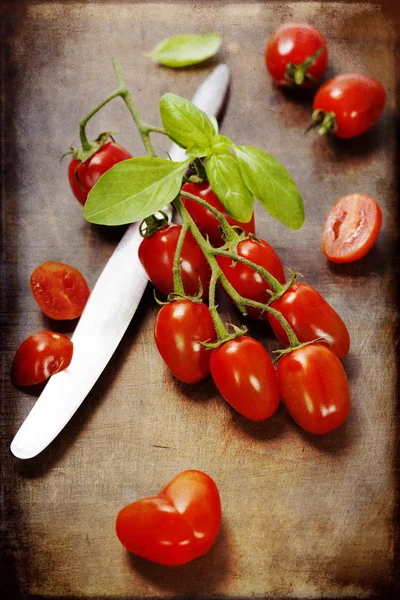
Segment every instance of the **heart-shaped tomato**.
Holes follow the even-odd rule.
[[[123,546],[131,552],[149,560],[165,565],[174,566],[186,563],[206,553],[211,547],[219,531],[221,523],[221,504],[218,489],[212,478],[203,472],[195,470],[187,470],[178,475],[164,487],[158,495],[142,499],[125,506],[118,514],[116,522],[116,533]]]

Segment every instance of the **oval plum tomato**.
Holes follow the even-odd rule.
[[[199,342],[216,342],[216,334],[212,318],[208,307],[203,303],[196,303],[186,299],[182,299],[164,305],[159,312],[155,324],[155,341],[159,352],[167,366],[178,379],[186,383],[194,383],[203,380],[210,372],[210,361],[211,351],[203,347]]]
[[[220,496],[216,485],[212,478],[203,472],[195,470],[187,470],[178,475],[164,487],[158,495],[142,499],[125,506],[119,513],[116,520],[116,533],[123,546],[129,551],[148,560],[164,565],[175,566],[187,563],[209,551],[215,540],[219,531],[222,517]]]
[[[224,256],[216,256],[217,261],[221,269],[228,280],[238,293],[244,297],[254,301],[265,303],[270,299],[266,292],[270,287],[266,280],[259,275],[254,269],[239,262],[233,263],[232,259]],[[237,251],[238,255],[257,264],[265,269],[281,283],[284,283],[285,279],[284,271],[279,257],[273,248],[266,241],[259,239],[258,240],[249,238],[240,242],[237,246]],[[248,306],[246,308],[249,316],[255,318],[266,318],[259,309]]]
[[[44,330],[28,337],[19,347],[14,358],[11,370],[11,379],[14,384],[24,386],[30,386],[35,385],[47,379],[52,375],[66,368],[71,362],[73,351],[73,344],[67,336],[47,330]]]
[[[310,433],[324,434],[342,425],[347,418],[350,408],[350,397],[346,375],[343,367],[337,356],[327,347],[321,344],[313,343],[298,348],[282,356],[278,363],[278,380],[281,397],[290,415],[299,426]]]
[[[50,318],[56,320],[71,320],[79,317],[82,313],[90,293],[89,287],[81,273],[73,267],[64,263],[52,261],[48,261],[40,265],[31,273],[30,284],[33,295],[41,310]]]
[[[357,136],[367,131],[377,122],[384,108],[386,94],[382,85],[374,79],[368,76],[357,74],[342,74],[331,79],[321,86],[314,97],[313,106],[313,123],[320,126],[319,132],[322,134],[330,131],[340,138],[346,139]]]
[[[273,32],[267,44],[265,54],[266,66],[272,78],[277,84],[285,86],[294,85],[305,87],[310,87],[320,80],[326,68],[328,57],[325,38],[317,28],[305,23],[289,23],[281,26]]]
[[[174,223],[168,225],[158,230],[150,236],[143,239],[139,247],[138,256],[151,282],[162,294],[167,295],[174,291],[173,280],[173,270],[174,256],[182,226]],[[182,278],[185,295],[194,296],[199,292],[199,277],[203,288],[203,299],[208,297],[208,289],[211,276],[211,269],[203,253],[191,233],[187,232],[183,245],[180,260]]]
[[[100,177],[114,165],[122,161],[133,157],[126,149],[112,141],[109,141],[102,145],[88,160],[83,163],[77,159],[71,159],[68,170],[68,176],[71,188],[78,201],[83,205],[85,204],[88,194]]]
[[[346,263],[358,260],[367,254],[377,239],[382,223],[382,215],[380,207],[374,199],[363,194],[353,194],[341,198],[332,208],[328,214],[323,227],[322,242],[321,248],[324,255],[331,261],[337,263]]]
[[[311,285],[299,282],[294,284],[278,299],[271,303],[270,307],[279,311],[287,321],[295,333],[300,343],[310,342],[318,338],[324,338],[332,351],[341,359],[348,353],[350,345],[350,338],[346,325],[338,314]],[[291,345],[283,328],[278,321],[272,314],[268,312],[268,319],[275,334],[282,345],[287,346]]]
[[[218,221],[212,213],[204,207],[192,200],[182,196],[181,200],[204,237],[207,235],[211,244],[215,247],[223,246],[224,242],[220,232],[220,226]],[[222,204],[211,188],[208,182],[204,183],[197,183],[187,182],[182,186],[182,191],[195,195],[209,203],[213,207],[217,209],[226,219],[231,226],[237,226],[243,229],[246,234],[255,232],[254,212],[251,219],[248,223],[243,223],[236,220],[229,216]]]
[[[277,379],[274,367],[268,353],[259,342],[247,336],[243,336],[225,343],[214,350],[211,356],[210,366],[213,379],[218,389],[226,401],[243,416],[251,420],[258,421],[265,420],[275,413],[279,404],[279,393]]]

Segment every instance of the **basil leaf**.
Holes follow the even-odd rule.
[[[254,200],[252,195],[244,183],[240,173],[236,156],[228,152],[211,155],[206,158],[206,171],[208,179],[212,189],[225,207],[229,215],[241,222],[249,222],[252,216]]]
[[[186,99],[171,93],[166,93],[160,99],[160,113],[164,129],[170,139],[183,148],[195,147],[204,149],[203,157],[206,153],[206,151],[215,135],[214,127],[206,113],[196,107],[193,103]]]
[[[226,153],[229,149],[233,147],[233,143],[228,137],[218,134],[216,134],[211,143],[210,154],[212,153],[216,154],[221,153]]]
[[[190,161],[180,162],[174,162],[160,158],[146,157],[137,157],[118,163],[102,175],[90,192],[83,211],[84,216],[89,222],[107,225],[119,225],[141,220],[160,210],[165,205],[173,201],[178,194],[182,184],[182,178]]]
[[[293,180],[284,166],[273,157],[262,150],[251,146],[235,146],[240,170],[244,181],[255,197],[274,218],[293,229],[298,229],[304,224],[304,208],[301,196]]]
[[[154,48],[152,52],[147,54],[149,56],[158,63],[168,67],[178,68],[196,64],[201,62],[213,56],[219,50],[223,37],[220,33],[216,33],[201,35],[178,35],[163,40]]]

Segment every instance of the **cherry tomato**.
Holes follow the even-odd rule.
[[[150,236],[143,239],[138,250],[139,258],[152,284],[163,294],[167,295],[173,291],[173,266],[175,251],[182,226],[172,223],[158,230]],[[203,299],[208,297],[208,290],[211,273],[210,267],[203,253],[190,232],[187,232],[183,245],[180,259],[181,271],[184,289],[186,294],[192,296],[197,294],[199,290],[199,277],[203,288]]]
[[[73,344],[67,336],[47,330],[44,330],[28,337],[19,347],[14,358],[11,370],[11,379],[14,384],[24,386],[32,386],[44,381],[52,375],[66,368],[71,362],[73,351]]]
[[[310,433],[321,434],[326,433],[342,425],[347,418],[350,408],[350,397],[346,375],[343,367],[337,356],[327,347],[321,344],[313,343],[294,350],[282,356],[278,363],[278,379],[280,394],[290,415],[299,426]]]
[[[210,374],[210,361],[211,351],[203,347],[199,342],[216,342],[216,333],[209,309],[204,303],[195,303],[189,300],[181,299],[164,305],[158,313],[155,325],[155,340],[158,350],[171,372],[181,381],[188,383],[194,383],[200,381]]]
[[[210,364],[212,377],[218,389],[226,401],[243,416],[251,420],[258,421],[265,420],[274,414],[279,404],[279,393],[275,369],[267,352],[259,342],[247,336],[243,336],[224,343],[212,352]]]
[[[266,280],[252,268],[239,262],[233,263],[232,259],[222,256],[217,256],[216,259],[221,269],[228,280],[240,295],[254,301],[263,303],[267,303],[269,299],[266,290],[271,289]],[[285,279],[283,268],[279,257],[273,248],[266,241],[259,239],[258,241],[252,238],[239,242],[237,249],[238,255],[251,261],[264,268],[281,283],[284,283]],[[266,318],[259,309],[248,306],[246,311],[250,317],[257,318]]]
[[[348,353],[350,345],[350,338],[346,325],[336,312],[312,286],[304,283],[294,283],[279,299],[271,303],[270,307],[279,311],[288,322],[294,331],[300,343],[311,341],[317,338],[325,338],[332,351],[341,359]],[[268,319],[275,334],[282,345],[287,346],[291,345],[283,328],[278,321],[272,314],[268,312]]]
[[[281,26],[273,32],[266,46],[265,58],[267,68],[272,78],[277,84],[285,86],[296,85],[303,87],[310,87],[320,80],[327,66],[328,54],[326,48],[326,40],[320,31],[311,25],[303,23],[298,24],[290,23]]]
[[[342,74],[331,79],[321,86],[314,97],[313,108],[313,120],[316,124],[321,123],[320,134],[330,131],[340,138],[346,139],[360,135],[372,127],[378,120],[384,108],[386,95],[383,87],[379,82],[368,76],[357,74]]]
[[[83,276],[78,270],[71,266],[61,262],[49,261],[40,265],[32,272],[30,280],[31,289],[35,299],[42,311],[50,318],[56,320],[70,320],[79,317],[82,313],[90,293],[88,286]]]
[[[119,513],[116,520],[116,533],[123,546],[129,551],[151,561],[164,565],[175,566],[187,563],[208,552],[215,540],[221,526],[221,503],[218,489],[212,478],[203,472],[195,470],[187,470],[178,475],[164,487],[158,495],[142,499],[125,506]]]
[[[189,198],[181,197],[183,203],[200,231],[204,237],[207,235],[211,244],[216,247],[222,246],[225,243],[220,233],[220,225],[214,215],[208,210],[199,204]],[[196,183],[188,182],[183,185],[182,191],[195,195],[209,203],[213,207],[217,209],[227,220],[230,225],[242,228],[245,233],[255,233],[255,229],[254,212],[251,219],[248,223],[242,223],[229,216],[223,205],[213,191],[208,183]]]
[[[324,224],[322,238],[322,251],[329,260],[336,263],[346,263],[358,260],[367,254],[377,239],[382,223],[382,215],[380,207],[374,199],[363,194],[353,194],[341,198],[330,210]]]
[[[71,159],[68,170],[68,176],[71,188],[78,201],[83,205],[85,204],[88,194],[100,177],[114,165],[122,161],[133,157],[126,149],[112,141],[110,141],[102,145],[99,150],[83,163],[77,159]]]

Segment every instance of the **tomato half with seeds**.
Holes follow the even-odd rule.
[[[380,231],[382,223],[382,212],[377,202],[372,198],[363,194],[352,194],[342,198],[332,207],[325,221],[323,228],[321,249],[326,258],[335,263],[346,263],[358,260],[367,254],[374,244]]]
[[[279,393],[277,379],[273,364],[265,348],[256,340],[247,336],[243,336],[225,343],[213,351],[210,363],[212,377],[218,389],[226,401],[238,412],[243,416],[251,420],[258,421],[264,420],[272,416],[277,410],[279,403]]]
[[[267,303],[269,299],[267,292],[271,288],[267,281],[258,273],[252,268],[238,261],[233,262],[231,258],[220,256],[216,256],[217,261],[221,269],[228,280],[238,293],[244,297],[257,302]],[[237,246],[237,254],[242,257],[262,267],[267,271],[281,283],[284,283],[285,279],[284,271],[279,256],[267,241],[260,239],[254,239],[250,238],[240,242]],[[247,306],[246,309],[249,316],[253,318],[266,318],[262,311],[255,307]]]
[[[50,318],[56,320],[71,320],[79,317],[82,313],[90,294],[90,290],[83,275],[75,268],[65,263],[53,261],[48,261],[40,265],[31,273],[30,284],[33,295],[41,310]]]
[[[333,132],[338,138],[347,139],[360,135],[370,129],[378,120],[384,108],[386,96],[385,90],[379,82],[368,76],[350,73],[336,76],[322,85],[315,95],[313,103],[313,123],[320,126],[319,133]]]
[[[163,565],[174,566],[185,564],[207,553],[213,545],[220,529],[222,517],[220,494],[214,480],[204,472],[193,470],[187,470],[178,475],[164,487],[158,495],[138,500],[124,507],[119,513],[116,520],[116,533],[123,546],[129,551],[143,558]]]
[[[81,160],[73,158],[70,162],[68,170],[68,177],[72,191],[78,201],[84,206],[89,193],[100,177],[114,165],[125,160],[132,158],[132,156],[126,149],[112,141],[108,141],[99,148],[89,159],[82,163]]]
[[[350,347],[350,339],[347,327],[339,315],[313,287],[305,283],[299,282],[290,286],[286,292],[278,299],[269,305],[280,312],[292,328],[300,343],[312,341],[318,338],[324,338],[330,348],[339,358],[343,358],[348,352]],[[290,345],[287,335],[279,322],[272,314],[268,312],[268,319],[275,334],[282,345],[286,346]]]
[[[182,196],[181,200],[204,237],[208,236],[210,243],[215,247],[221,246],[225,243],[221,235],[219,222],[211,212],[195,201]],[[229,216],[225,208],[213,191],[208,182],[202,183],[197,183],[187,182],[182,186],[182,191],[195,195],[208,203],[214,208],[221,212],[231,226],[238,226],[247,234],[255,232],[254,212],[251,219],[248,223],[243,223],[236,220]]]
[[[316,84],[322,77],[327,65],[328,57],[325,38],[317,28],[307,23],[288,23],[281,26],[273,32],[266,46],[265,59],[267,68],[273,80],[278,84],[284,86],[290,86],[295,85],[303,87],[309,87]]]
[[[156,346],[167,366],[178,379],[186,383],[194,383],[202,380],[209,375],[211,351],[203,347],[200,342],[216,342],[216,334],[209,308],[204,303],[193,302],[186,299],[174,301],[163,306],[157,316],[154,330]]]
[[[11,379],[14,384],[24,386],[32,386],[44,381],[56,373],[66,368],[71,362],[73,351],[73,345],[70,339],[65,335],[48,330],[44,330],[30,336],[22,342],[17,351],[14,358],[11,370]]]
[[[305,431],[316,434],[324,434],[341,426],[347,419],[350,409],[350,395],[345,371],[338,357],[325,345],[313,343],[298,348],[282,356],[279,361],[277,371],[280,394],[289,413],[295,422]]]
[[[182,226],[173,222],[158,230],[150,236],[143,239],[139,247],[138,256],[151,282],[162,294],[167,295],[174,291],[173,278],[173,266],[175,253]],[[203,253],[191,233],[187,232],[184,241],[180,258],[181,273],[185,295],[194,296],[199,292],[199,278],[203,289],[203,299],[208,297],[208,289],[211,276],[211,269]]]

